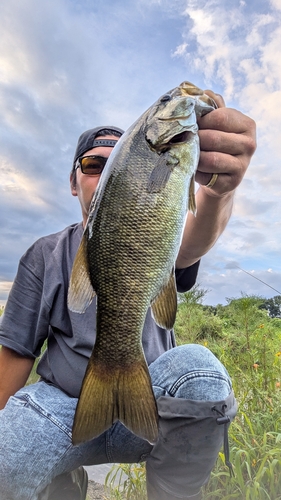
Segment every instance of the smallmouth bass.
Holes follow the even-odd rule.
[[[72,440],[75,445],[98,436],[118,420],[137,435],[155,444],[158,434],[158,414],[148,369],[141,343],[143,327],[147,311],[150,306],[156,323],[163,328],[171,329],[174,324],[177,308],[177,298],[174,269],[188,209],[195,213],[194,176],[198,164],[200,151],[196,115],[201,116],[213,110],[216,106],[213,100],[197,87],[189,82],[185,82],[160,97],[121,137],[110,155],[93,198],[82,240],[73,265],[68,294],[68,305],[71,311],[83,313],[97,294],[97,337],[83,381],[74,419]]]

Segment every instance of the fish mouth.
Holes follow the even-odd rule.
[[[175,135],[166,142],[163,143],[156,146],[154,144],[153,149],[154,149],[161,152],[167,151],[173,147],[189,142],[194,138],[194,133],[190,131],[184,131]]]
[[[187,142],[193,138],[194,137],[194,133],[189,131],[184,131],[178,134],[177,134],[170,139],[165,145],[166,146],[170,145],[179,144],[186,142]]]

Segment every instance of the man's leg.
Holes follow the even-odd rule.
[[[116,423],[105,433],[89,442],[74,447],[71,442],[71,430],[77,400],[69,397],[54,387],[42,382],[24,388],[14,396],[0,413],[0,498],[12,500],[40,499],[39,495],[52,481],[56,476],[72,471],[82,465],[87,465],[112,462],[135,462],[147,460],[147,475],[149,500],[161,500],[193,497],[207,480],[216,458],[223,439],[223,425],[217,425],[217,412],[211,409],[215,406],[219,411],[224,410],[224,399],[227,406],[226,411],[232,420],[236,410],[235,399],[230,395],[231,387],[226,370],[208,350],[200,346],[187,345],[175,348],[164,354],[150,366],[155,395],[158,399],[160,422],[159,442],[153,447],[130,432],[121,423]]]
[[[77,399],[71,398],[55,387],[41,382],[22,388],[14,397],[11,397],[4,410],[0,410],[0,499],[11,500],[69,500],[73,500],[71,494],[81,493],[82,499],[84,494],[87,480],[80,465],[90,465],[115,462],[136,462],[145,460],[152,448],[150,444],[134,435],[120,423],[116,423],[107,431],[97,438],[77,446],[73,446],[71,440],[71,432]]]
[[[38,499],[41,491],[50,484],[55,476],[74,470],[80,466],[88,457],[90,452],[88,443],[75,447],[71,444],[71,430],[77,399],[71,398],[56,388],[43,382],[39,382],[22,389],[13,397],[9,400],[6,406],[0,413],[0,499],[16,500]],[[100,463],[106,461],[105,440],[102,436],[94,441],[93,452]]]
[[[84,500],[86,499],[88,483],[88,477],[87,473],[83,467],[79,467],[73,471],[56,476],[53,480],[39,495],[39,500]]]
[[[236,402],[232,392],[230,379],[226,370],[216,357],[207,349],[199,345],[190,344],[177,347],[167,352],[149,366],[154,390],[157,400],[159,415],[159,439],[147,459],[147,487],[149,500],[200,499],[200,487],[208,481],[210,473],[215,463],[224,438],[225,425],[234,418],[237,410]]]

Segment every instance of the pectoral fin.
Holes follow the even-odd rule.
[[[68,306],[71,311],[83,314],[92,301],[95,294],[90,279],[87,255],[87,239],[86,234],[84,234],[77,252],[74,262],[72,270],[68,292]]]
[[[163,153],[159,157],[159,159],[156,165],[152,171],[149,179],[147,188],[148,192],[152,193],[156,193],[160,192],[164,189],[166,185],[169,180],[171,173],[174,167],[178,164],[178,160],[173,160]]]
[[[156,323],[161,327],[167,329],[172,329],[175,322],[176,315],[177,309],[177,296],[174,269],[173,269],[168,282],[162,289],[158,296],[154,300],[151,305],[152,313]]]

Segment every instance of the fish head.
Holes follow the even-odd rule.
[[[182,84],[164,95],[149,109],[144,122],[145,126],[143,131],[149,148],[157,154],[159,159],[150,177],[149,189],[153,192],[160,191],[171,177],[172,172],[175,172],[178,179],[180,174],[181,179],[179,189],[183,190],[185,185],[189,190],[188,203],[188,208],[195,214],[196,212],[194,179],[199,160],[200,152],[197,117],[208,113],[217,107],[213,99],[212,99],[196,86],[189,82],[183,82]]]
[[[182,84],[162,96],[149,110],[145,125],[145,136],[147,141],[151,148],[159,152],[178,144],[189,141],[198,131],[197,116],[203,116],[217,107],[214,100],[204,93],[201,89],[189,82],[183,82]]]

